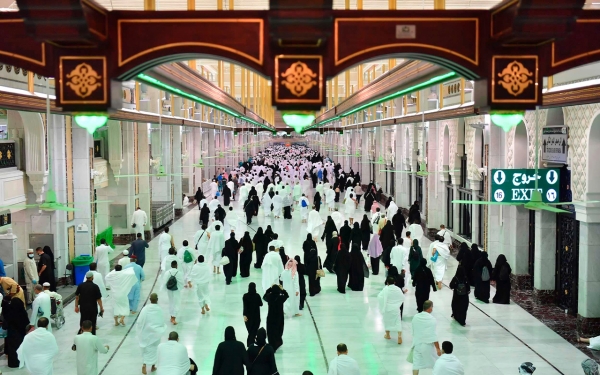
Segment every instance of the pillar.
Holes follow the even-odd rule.
[[[535,245],[534,268],[534,278],[533,282],[534,290],[533,299],[543,303],[554,303],[555,287],[556,253],[556,214],[548,211],[540,210],[542,211],[535,211]]]
[[[93,137],[84,129],[74,124],[72,128],[73,150],[73,175],[74,197],[74,202],[88,202],[93,198],[92,190],[93,182],[90,178],[90,166],[92,162]],[[72,223],[76,228],[80,225],[86,226],[89,230],[85,231],[76,230],[75,235],[75,255],[88,254],[93,254],[93,244],[94,228],[92,206],[91,204],[78,204],[74,213],[75,219]],[[60,116],[51,116],[51,125],[54,131],[58,134],[64,126],[64,117]],[[55,169],[55,174],[62,173]],[[60,143],[54,143],[55,146]]]
[[[576,210],[579,223],[579,269],[578,292],[578,331],[587,336],[595,336],[600,334],[600,300],[597,295],[600,295],[600,273],[598,273],[597,267],[600,262],[600,207],[588,207],[576,205]],[[596,199],[595,194],[588,193],[589,198]]]
[[[480,244],[481,239],[479,237],[479,205],[473,204],[472,209],[471,220],[472,242]],[[472,189],[472,201],[478,201],[479,199],[478,195],[480,191],[476,189]],[[479,181],[470,180],[470,186],[479,186]]]

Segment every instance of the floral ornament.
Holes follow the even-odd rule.
[[[74,91],[76,95],[82,98],[85,98],[89,96],[98,88],[102,86],[100,79],[102,78],[88,63],[81,63],[65,77],[69,80],[66,84]]]
[[[314,80],[317,76],[305,63],[298,61],[290,66],[281,76],[286,79],[282,80],[282,85],[289,89],[292,94],[298,97],[304,96],[311,88],[318,83]]]
[[[507,65],[498,76],[502,78],[497,83],[509,92],[508,93],[516,97],[523,93],[523,92],[533,81],[529,78],[533,76],[533,73],[528,70],[523,64],[515,60]]]

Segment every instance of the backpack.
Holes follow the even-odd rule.
[[[178,271],[175,274],[171,275],[167,281],[166,286],[167,290],[174,291],[178,290],[177,283],[177,279],[175,275],[176,275]]]
[[[308,205],[306,202],[306,200],[302,200],[301,205],[301,207],[307,207]]]
[[[469,291],[468,290],[467,285],[464,283],[462,282],[457,284],[456,291],[457,295],[462,296],[463,296],[467,295]]]
[[[499,280],[502,281],[508,281],[510,277],[509,267],[505,264],[506,265],[503,265],[499,273]]]
[[[186,249],[184,253],[183,260],[186,263],[190,263],[194,260],[193,259],[192,255],[190,251]]]
[[[378,224],[381,217],[381,215],[378,215],[374,222],[375,226],[376,225]]]
[[[490,279],[490,274],[487,266],[484,266],[482,269],[481,280],[484,281],[489,281]]]

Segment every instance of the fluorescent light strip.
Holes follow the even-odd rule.
[[[386,96],[382,98],[377,99],[370,102],[362,105],[342,115],[335,116],[335,117],[316,124],[307,129],[322,125],[340,118],[348,116],[353,114],[361,110],[371,107],[398,97],[418,90],[424,88],[450,80],[454,78],[457,74],[454,72],[449,72],[449,73],[442,75],[434,77],[424,82],[420,83]]]
[[[234,112],[227,108],[192,94],[186,92],[177,88],[164,83],[150,76],[149,76],[142,73],[137,76],[137,79],[146,83],[163,90],[202,104],[228,114],[236,118],[239,118],[245,121],[272,131],[272,128],[264,124],[262,124],[247,117]]]

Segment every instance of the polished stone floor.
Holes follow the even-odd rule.
[[[405,360],[411,345],[411,320],[416,311],[414,293],[409,289],[404,310],[404,345],[397,345],[394,340],[384,340],[382,321],[376,298],[384,283],[384,275],[372,276],[366,280],[364,292],[347,291],[345,295],[337,293],[335,276],[329,274],[322,281],[322,292],[314,297],[307,297],[308,306],[300,317],[288,318],[285,323],[284,344],[276,354],[277,364],[281,375],[299,375],[305,370],[310,370],[316,375],[327,374],[327,364],[336,354],[336,345],[342,341],[348,345],[349,355],[357,360],[364,374],[375,375],[410,374],[411,364]],[[580,363],[586,356],[516,304],[506,305],[484,304],[473,300],[469,308],[466,327],[461,327],[450,318],[452,292],[444,288],[430,296],[434,303],[433,314],[438,321],[437,332],[440,341],[449,340],[454,343],[455,353],[464,365],[468,375],[515,375],[520,362],[531,361],[538,369],[535,374],[548,375],[573,375],[581,373]],[[247,290],[248,283],[254,280],[260,287],[261,271],[251,268],[251,277],[246,279],[237,278],[230,286],[226,286],[223,275],[215,275],[211,287],[212,311],[201,316],[194,291],[184,290],[178,325],[168,327],[180,333],[180,342],[187,346],[189,354],[200,367],[200,375],[211,375],[215,348],[223,339],[224,328],[230,325],[235,328],[238,340],[245,342],[247,334],[242,317],[242,296]],[[103,374],[141,374],[141,357],[133,325],[136,315],[126,318],[127,327],[115,327],[112,318],[112,306],[108,304],[104,320],[100,318],[98,335],[110,346],[110,352],[99,356],[99,367]],[[55,333],[60,350],[54,364],[54,373],[62,375],[76,374],[75,355],[69,348],[78,329],[79,318],[70,303],[66,308],[66,325]],[[299,214],[295,212],[293,220],[266,218],[260,212],[252,227],[271,225],[285,243],[286,253],[291,256],[302,254],[301,244],[306,237],[305,224],[301,224]],[[184,239],[191,240],[198,227],[199,211],[195,209],[173,224],[170,228],[178,247]],[[152,289],[158,290],[155,281],[159,265],[156,239],[150,243],[145,268],[147,278],[142,287],[142,305]],[[27,374],[27,371],[6,368],[6,357],[0,357],[0,370],[8,374]],[[168,306],[166,292],[159,292],[159,303],[167,313]],[[452,259],[446,277],[446,285],[454,273],[456,262]],[[319,251],[323,260],[325,255],[324,243],[318,242]],[[267,309],[263,306],[262,317],[266,320]],[[431,370],[423,370],[421,374],[431,374]],[[326,217],[327,211],[322,209],[322,217]]]

